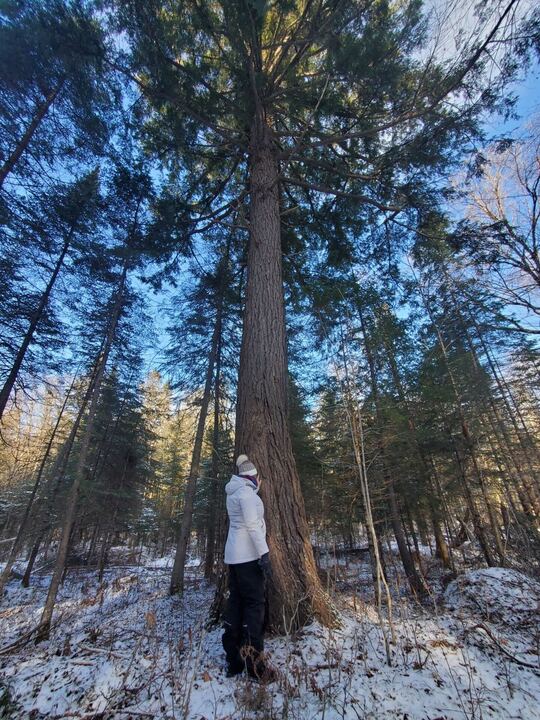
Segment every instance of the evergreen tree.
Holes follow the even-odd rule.
[[[6,365],[3,386],[0,390],[0,419],[5,409],[12,391],[37,337],[51,351],[56,350],[55,343],[59,334],[58,322],[53,313],[52,296],[59,276],[64,273],[68,261],[83,264],[93,257],[100,208],[98,187],[99,175],[95,170],[66,187],[60,187],[52,198],[42,196],[37,207],[32,208],[23,222],[18,221],[9,233],[31,231],[29,246],[32,260],[45,271],[44,285],[41,291],[26,293],[24,300],[16,303],[8,296],[5,321],[7,342],[4,360]],[[27,284],[33,284],[37,278],[32,277],[19,284],[19,293]],[[35,376],[38,370],[30,364],[31,374]],[[52,254],[53,258],[52,266],[49,259]]]
[[[231,293],[231,277],[230,238],[226,243],[213,275],[209,273],[202,277],[199,285],[191,296],[191,310],[184,331],[191,325],[191,330],[196,336],[207,335],[201,355],[204,359],[203,368],[203,390],[200,402],[200,409],[194,441],[189,473],[186,485],[182,519],[171,580],[170,594],[183,591],[183,578],[191,531],[192,521],[202,454],[205,429],[212,391],[214,392],[217,413],[222,366],[222,350],[224,342],[224,329],[227,316],[231,315],[230,301]],[[188,356],[184,342],[182,347],[174,346],[173,353],[183,355],[180,364],[185,364]],[[198,365],[196,357],[194,367]]]
[[[111,93],[115,93],[105,73],[103,32],[93,15],[89,3],[58,0],[32,0],[22,3],[12,0],[5,0],[0,13],[0,189],[9,178],[12,192],[24,194],[44,181],[44,172],[53,172],[60,167],[65,171],[76,162],[86,161],[89,155],[100,155],[110,129]]]
[[[248,271],[238,392],[236,450],[249,453],[264,477],[272,478],[263,491],[268,515],[269,540],[277,571],[271,611],[273,625],[280,626],[284,617],[302,623],[312,612],[330,622],[329,608],[317,579],[287,421],[287,367],[282,274],[282,213],[298,213],[299,234],[318,226],[320,239],[358,228],[382,212],[394,216],[425,199],[425,186],[459,152],[464,137],[477,133],[477,111],[497,104],[498,90],[516,68],[501,57],[502,74],[485,91],[482,61],[493,42],[498,43],[516,0],[510,0],[477,44],[468,45],[455,62],[444,67],[417,57],[426,32],[418,2],[393,6],[387,2],[319,3],[200,2],[172,3],[164,14],[159,2],[118,3],[117,24],[130,37],[130,49],[118,62],[143,92],[153,112],[148,125],[149,145],[160,151],[174,173],[180,169],[185,199],[180,209],[187,235],[233,216],[243,204],[249,221]],[[248,178],[245,187],[238,187],[238,176]],[[288,533],[293,516],[297,533]]]

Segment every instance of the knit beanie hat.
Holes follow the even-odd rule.
[[[246,476],[254,476],[258,474],[255,466],[249,460],[248,455],[242,454],[237,458],[236,463],[238,470],[239,475]]]

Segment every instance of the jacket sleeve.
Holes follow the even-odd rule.
[[[264,532],[263,533],[257,511],[257,505],[254,493],[250,489],[249,493],[242,493],[240,500],[240,505],[245,525],[260,557],[269,551]]]

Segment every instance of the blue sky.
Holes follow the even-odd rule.
[[[493,132],[500,133],[502,129],[508,132],[515,131],[521,128],[525,119],[535,114],[540,112],[540,64],[536,61],[527,72],[523,80],[514,83],[512,89],[518,98],[515,109],[518,115],[520,116],[518,120],[511,120],[503,124],[500,117],[496,116],[486,123],[486,127],[489,132]]]

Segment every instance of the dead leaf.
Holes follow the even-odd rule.
[[[447,648],[453,650],[457,650],[459,646],[443,638],[439,639],[433,640],[429,643],[431,647],[442,647]]]

